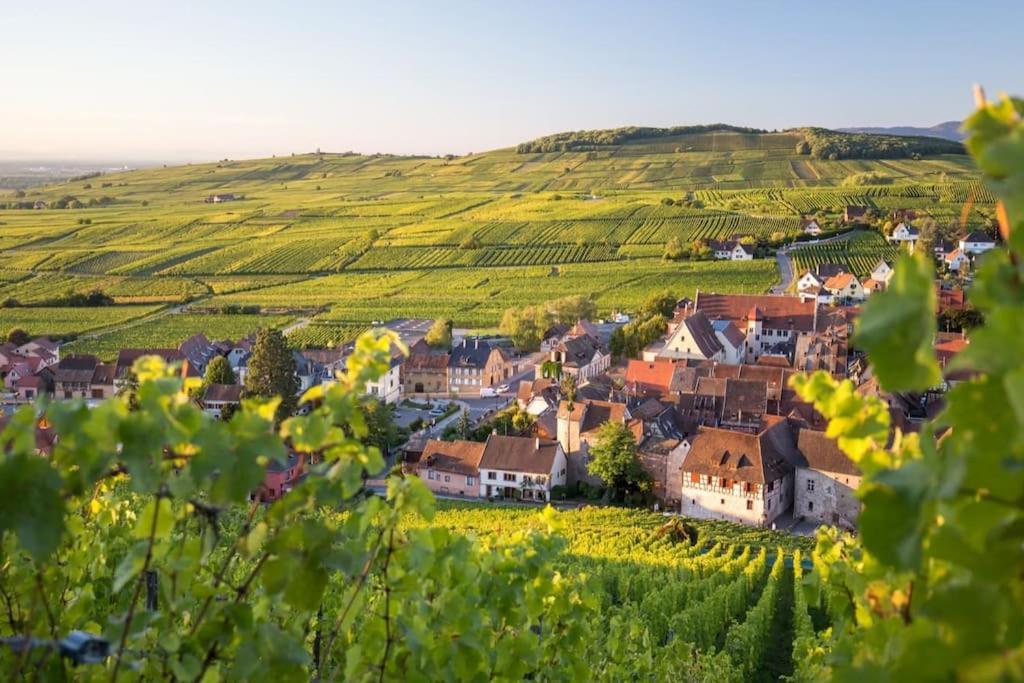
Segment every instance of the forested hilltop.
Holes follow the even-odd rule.
[[[809,155],[813,158],[831,160],[905,158],[934,154],[966,154],[962,143],[936,137],[906,136],[884,134],[848,133],[817,127],[806,127],[782,131],[795,136],[797,153]],[[712,133],[737,133],[749,135],[768,134],[767,130],[741,127],[723,124],[664,127],[625,127],[613,129],[571,131],[549,135],[519,144],[515,150],[521,154],[545,152],[590,151],[637,141],[666,138],[679,138],[679,153],[686,150],[687,136]]]

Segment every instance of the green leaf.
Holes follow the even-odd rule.
[[[65,504],[61,494],[62,478],[46,459],[34,454],[21,452],[8,456],[0,462],[0,535],[5,531],[14,531],[21,546],[38,561],[46,560],[59,546],[65,527]]]
[[[163,540],[168,536],[173,528],[175,519],[170,499],[163,497],[156,499],[151,499],[146,505],[138,519],[134,529],[134,537],[140,539],[149,538],[152,532],[154,540]]]
[[[937,386],[941,381],[941,373],[933,351],[933,345],[936,329],[936,303],[933,266],[923,257],[902,256],[894,266],[895,273],[887,290],[872,296],[856,321],[854,343],[865,350],[883,388],[889,391],[906,391],[921,390]]]

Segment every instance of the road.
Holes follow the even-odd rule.
[[[812,245],[828,244],[834,242],[845,241],[862,231],[854,230],[849,232],[819,240],[794,243],[776,251],[776,259],[780,273],[780,282],[771,288],[770,294],[785,294],[790,287],[794,276],[792,261],[789,256],[790,250]]]
[[[306,318],[303,318],[286,327],[282,331],[282,335],[287,336],[293,332],[297,330],[305,327],[310,324],[310,319]]]

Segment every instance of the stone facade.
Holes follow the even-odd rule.
[[[860,505],[854,493],[861,483],[861,476],[829,472],[799,467],[796,472],[794,516],[825,524],[834,524],[850,528],[854,526],[859,515]]]

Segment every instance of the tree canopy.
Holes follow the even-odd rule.
[[[637,456],[637,444],[633,433],[626,425],[616,422],[608,421],[599,428],[595,441],[589,448],[591,459],[586,468],[590,474],[599,477],[606,485],[606,500],[624,500],[629,493],[644,492],[650,490],[650,477],[641,465]]]
[[[292,415],[297,405],[296,394],[299,388],[295,360],[280,330],[264,329],[258,332],[249,361],[245,381],[245,392],[246,396],[265,398],[280,397],[276,409],[276,419],[280,421]]]

